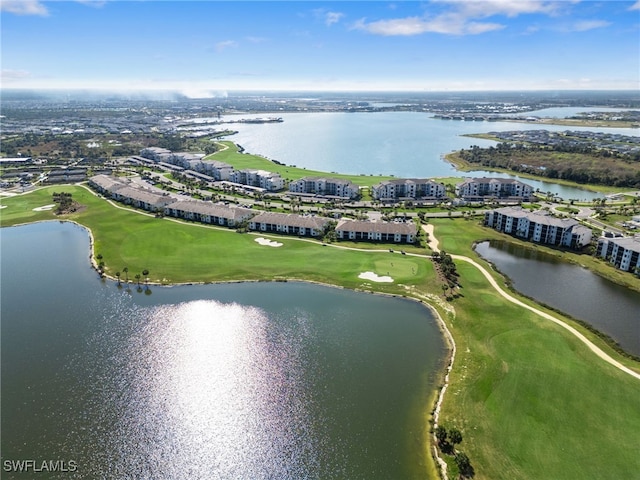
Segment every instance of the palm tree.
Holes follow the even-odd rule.
[[[121,286],[121,283],[120,278],[121,274],[118,270],[116,273],[115,271],[115,276],[117,277],[118,281],[118,286]]]
[[[439,445],[442,447],[445,444],[447,436],[447,431],[445,427],[441,425],[440,425],[436,428],[435,433],[435,435]]]
[[[454,459],[460,473],[464,477],[473,477],[474,470],[467,455],[462,452],[457,452]]]
[[[458,429],[452,428],[449,432],[449,440],[453,446],[462,442],[462,435],[460,431]]]
[[[136,274],[135,276],[137,283],[138,286],[140,286],[140,280],[141,276],[140,274]]]
[[[128,268],[126,265],[123,269],[124,274],[125,272],[126,278],[126,279],[127,284],[129,280],[128,277]]]
[[[142,274],[145,278],[145,283],[148,290],[148,285],[149,277],[148,279],[149,271],[148,269],[144,269],[142,272]]]

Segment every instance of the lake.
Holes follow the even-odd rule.
[[[474,177],[481,176],[517,178],[544,192],[548,191],[567,199],[593,200],[604,195],[576,188],[563,186],[549,182],[526,179],[511,175],[481,171],[460,173],[442,158],[445,154],[475,145],[486,147],[497,144],[493,141],[461,136],[467,134],[495,131],[543,129],[554,131],[577,130],[595,130],[636,136],[640,135],[639,129],[586,128],[546,125],[542,126],[513,122],[486,122],[441,120],[428,113],[409,112],[353,113],[337,112],[315,113],[289,113],[277,114],[285,120],[281,123],[255,124],[232,124],[231,129],[238,130],[237,134],[227,138],[241,145],[249,153],[261,155],[288,165],[329,172],[370,175],[394,175],[398,177],[438,177],[459,176]]]
[[[424,415],[433,407],[429,401],[447,353],[440,330],[430,310],[413,301],[302,283],[248,283],[139,288],[135,285],[119,288],[115,282],[100,280],[89,264],[89,239],[86,230],[71,223],[48,222],[1,229],[2,460],[31,459],[73,461],[78,469],[63,478],[159,478],[176,479],[425,478],[422,464],[428,427]]]
[[[640,357],[640,294],[609,281],[586,269],[533,249],[521,247],[505,241],[495,241],[478,243],[476,250],[481,256],[495,265],[497,269],[511,279],[515,289],[534,299],[566,313],[593,326],[598,330],[612,337],[625,351]]]

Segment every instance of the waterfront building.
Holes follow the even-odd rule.
[[[228,181],[231,175],[234,171],[234,168],[230,165],[226,163],[220,161],[214,160],[205,160],[202,162],[203,166],[203,173],[212,176],[215,180],[220,181]]]
[[[383,201],[391,201],[411,199],[413,200],[420,199],[436,199],[443,198],[447,192],[444,184],[436,182],[430,179],[394,179],[384,181],[372,187],[372,195],[373,199]]]
[[[197,200],[179,200],[165,206],[165,214],[169,216],[196,221],[208,224],[216,224],[221,226],[234,227],[253,216],[255,212],[246,208],[215,203]]]
[[[284,179],[279,174],[263,170],[247,169],[242,170],[235,170],[230,174],[229,179],[232,182],[249,186],[262,188],[268,191],[277,191],[284,188]]]
[[[278,233],[303,236],[317,237],[322,235],[332,219],[323,217],[307,215],[289,214],[270,212],[263,212],[250,219],[249,224],[249,229],[258,231]]]
[[[579,224],[576,220],[568,218],[557,218],[545,213],[528,211],[518,207],[506,207],[489,211],[485,213],[484,225],[495,229],[533,242],[557,246],[563,246],[575,249],[579,249],[591,243],[592,233],[590,229]]]
[[[413,221],[404,222],[364,221],[346,219],[342,219],[338,223],[335,230],[338,239],[344,240],[365,241],[389,242],[398,243],[414,243],[417,231],[417,227]]]
[[[486,198],[513,199],[528,201],[533,194],[533,189],[531,186],[513,179],[495,178],[490,178],[484,177],[482,178],[471,178],[464,181],[456,186],[456,195],[470,201],[478,200],[482,200]]]
[[[616,237],[606,232],[598,240],[596,255],[606,259],[616,267],[621,270],[636,273],[636,269],[640,269],[640,234],[630,237]]]
[[[311,194],[332,197],[337,197],[351,199],[356,199],[359,195],[359,187],[351,181],[339,179],[323,177],[305,177],[289,183],[289,189],[292,193]]]

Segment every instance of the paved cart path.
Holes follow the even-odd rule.
[[[610,356],[593,343],[574,327],[543,311],[527,304],[514,297],[501,288],[496,281],[484,267],[469,257],[458,255],[451,255],[454,260],[458,260],[466,262],[477,268],[485,277],[496,291],[505,299],[521,307],[531,311],[548,320],[553,322],[567,330],[575,336],[581,341],[594,353],[600,358],[624,372],[640,380],[640,374],[617,361]],[[433,225],[423,225],[423,229],[429,234],[429,246],[433,251],[438,252],[438,241],[434,235]]]

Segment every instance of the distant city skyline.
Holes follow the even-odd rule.
[[[130,1],[96,0],[58,1],[34,0],[0,0],[1,24],[2,88],[40,89],[159,90],[177,91],[191,97],[212,97],[236,90],[327,91],[468,91],[507,90],[638,90],[640,86],[640,1],[434,0],[420,2],[364,1],[347,2],[285,1]]]

